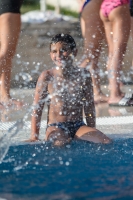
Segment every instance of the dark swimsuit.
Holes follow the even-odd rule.
[[[83,5],[80,12],[79,13],[79,20],[81,18],[82,12],[84,8],[91,0],[86,0]]]
[[[133,0],[130,0],[130,14],[132,18],[133,16]]]
[[[80,127],[86,125],[83,121],[76,121],[74,122],[70,121],[68,122],[61,122],[50,124],[47,125],[47,128],[51,126],[55,126],[56,128],[60,128],[61,129],[72,138],[74,138],[74,137],[76,133]]]
[[[84,7],[92,0],[86,0],[83,5],[82,9],[83,11]]]
[[[23,2],[23,0],[0,0],[0,15],[4,14],[5,13],[20,13],[20,8]]]

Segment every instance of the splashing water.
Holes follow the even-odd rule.
[[[2,138],[0,138],[0,162],[1,164],[3,160],[7,153],[11,143],[11,138],[16,135],[19,131],[20,130],[22,129],[23,125],[23,120],[20,120],[18,121],[6,132]]]
[[[27,120],[28,116],[32,111],[33,110],[33,106],[31,106],[23,118],[17,121],[16,122],[12,127],[8,129],[8,131],[3,135],[4,136],[0,138],[0,164],[1,164],[6,155],[8,151],[12,141],[11,139],[15,136],[23,129],[24,125]]]

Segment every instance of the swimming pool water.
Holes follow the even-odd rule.
[[[104,145],[94,144],[82,141],[73,141],[71,144],[61,148],[53,147],[49,144],[32,144],[15,146],[11,146],[4,160],[0,165],[0,197],[6,199],[32,199],[43,200],[48,199],[52,200],[59,199],[65,200],[82,199],[94,199],[98,200],[119,199],[133,199],[133,139],[123,139],[119,140],[115,140],[112,144]]]

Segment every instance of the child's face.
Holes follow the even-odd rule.
[[[58,42],[53,44],[52,43],[51,48],[50,54],[52,61],[57,65],[55,66],[62,67],[67,65],[65,64],[72,64],[74,56],[75,56],[73,52],[70,47],[70,45],[62,42]]]

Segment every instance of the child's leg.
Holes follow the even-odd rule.
[[[109,85],[110,93],[109,104],[116,103],[118,103],[124,95],[120,90],[120,74],[122,62],[126,50],[127,42],[129,37],[130,29],[130,22],[129,5],[125,4],[126,5],[120,6],[118,7],[111,11],[111,12],[108,17],[109,18],[104,17],[101,12],[101,17],[104,23],[106,34],[107,39],[109,47],[109,60],[107,64],[109,76]],[[112,24],[112,28],[111,26]]]
[[[100,6],[102,1],[100,0],[99,1],[95,0],[91,0],[85,7],[82,12],[81,19],[81,24],[82,34],[84,38],[84,53],[86,56],[87,57],[84,62],[81,63],[82,68],[83,67],[87,64],[86,63],[87,58],[91,63],[91,71],[92,79],[94,87],[94,98],[95,102],[102,101],[107,101],[108,99],[104,94],[103,96],[100,85],[100,79],[99,75],[98,62],[99,57],[101,48],[101,44],[104,37],[104,31],[103,24],[100,18],[99,14]]]
[[[79,139],[84,140],[91,142],[98,143],[102,143],[106,144],[111,143],[111,139],[109,138],[104,134],[98,130],[97,129],[86,126],[83,126],[79,128],[75,136]]]
[[[70,142],[71,140],[71,139],[68,134],[63,131],[62,129],[54,127],[55,126],[50,126],[52,127],[48,127],[46,132],[46,136],[45,140],[47,141],[51,141],[54,145],[59,146],[65,145],[66,144]]]

